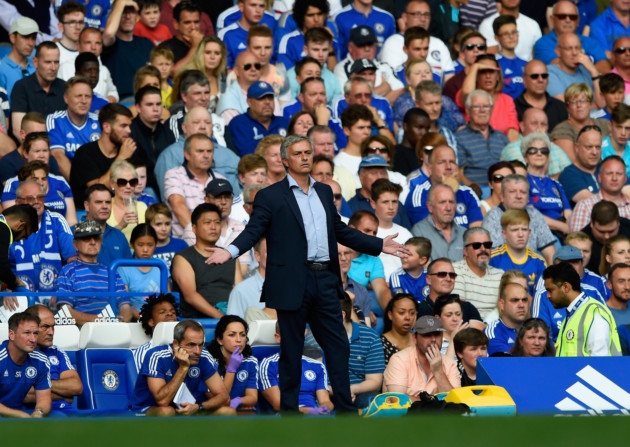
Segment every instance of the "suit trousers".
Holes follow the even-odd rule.
[[[279,363],[279,382],[281,394],[281,412],[297,412],[302,373],[302,364],[301,359],[304,346],[305,329],[307,322],[316,340],[323,350],[326,361],[326,365],[334,394],[332,400],[337,412],[350,411],[357,411],[351,400],[348,362],[350,350],[348,338],[343,324],[339,296],[341,289],[339,278],[336,273],[331,270],[316,271],[308,270],[304,296],[295,298],[303,300],[299,309],[293,311],[277,310],[281,339],[281,353]]]

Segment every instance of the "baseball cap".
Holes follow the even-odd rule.
[[[263,81],[258,81],[260,82],[256,82],[249,87],[247,91],[247,98],[260,99],[266,96],[275,95],[273,87],[269,84]]]
[[[442,325],[440,320],[433,316],[426,315],[419,318],[414,325],[413,329],[416,334],[422,335],[434,332],[444,332],[445,330]]]
[[[349,41],[358,46],[362,46],[376,43],[377,39],[376,35],[374,31],[370,26],[362,25],[363,26],[358,26],[352,29],[350,33]]]
[[[27,36],[39,32],[39,29],[37,24],[33,19],[23,16],[15,20],[11,25],[9,34],[17,33],[23,36]]]
[[[374,62],[366,58],[362,58],[355,61],[351,64],[350,69],[348,75],[353,74],[358,74],[367,69],[372,69],[376,70],[377,68]]]
[[[74,239],[80,239],[97,235],[101,236],[102,232],[100,224],[93,220],[86,220],[88,221],[81,222],[76,225],[74,231]]]
[[[568,246],[563,246],[559,248],[556,252],[553,257],[554,263],[556,260],[565,261],[582,260],[583,258],[582,252],[576,247],[567,245]]]
[[[379,155],[368,155],[370,156],[363,157],[359,165],[359,169],[363,168],[378,167],[383,167],[388,168],[390,167],[389,163],[385,159],[385,158]]]
[[[216,197],[228,193],[233,195],[233,189],[231,185],[228,180],[222,179],[215,179],[208,183],[205,189],[206,194],[210,194]]]

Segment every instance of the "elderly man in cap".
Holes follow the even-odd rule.
[[[375,212],[370,202],[371,198],[372,184],[379,179],[387,179],[389,165],[385,158],[380,155],[371,155],[363,157],[359,165],[358,174],[361,187],[356,190],[356,195],[347,202],[353,212],[363,210]],[[408,229],[412,228],[404,206],[399,206],[393,222]]]
[[[391,357],[384,373],[383,392],[397,392],[407,394],[414,401],[419,400],[419,394],[424,391],[431,394],[445,392],[460,386],[460,377],[455,360],[441,354],[441,349],[444,329],[439,319],[433,316],[422,316],[415,323],[413,329],[413,337],[415,346],[410,347],[398,352]]]
[[[560,247],[554,255],[553,260],[554,264],[565,262],[569,263],[576,271],[580,277],[581,289],[587,295],[603,303],[606,301],[610,293],[605,284],[605,279],[589,270],[583,266],[583,254],[578,248],[570,245]],[[532,317],[540,318],[545,321],[551,330],[550,335],[555,342],[558,335],[565,313],[556,309],[548,297],[544,279],[541,277],[538,281],[531,311]]]
[[[109,267],[99,263],[97,259],[102,245],[102,227],[97,221],[85,221],[76,225],[74,231],[74,246],[78,255],[77,259],[63,267],[58,279],[58,291],[62,293],[67,292],[79,292],[84,293],[109,291]],[[61,308],[65,307],[80,326],[87,322],[100,321],[110,321],[117,318],[110,305],[110,301],[114,301],[105,296],[60,296],[57,301],[57,306]],[[132,310],[129,299],[121,296],[126,290],[120,276],[116,271],[115,276],[115,302],[120,320],[127,322],[131,320]]]
[[[248,109],[245,113],[235,117],[230,121],[226,135],[227,146],[241,156],[254,153],[257,143],[268,135],[278,134],[285,137],[288,126],[288,119],[274,115],[274,106],[275,92],[271,85],[263,81],[259,81],[252,84],[247,91],[247,99]]]
[[[209,182],[205,189],[205,202],[213,204],[217,206],[221,212],[221,234],[215,245],[225,247],[232,243],[245,227],[243,223],[231,218],[230,217],[234,198],[233,189],[229,181],[217,178]],[[247,273],[252,260],[251,252],[246,252],[238,258],[240,265],[243,274]]]

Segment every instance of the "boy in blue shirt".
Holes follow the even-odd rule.
[[[412,294],[418,302],[424,301],[429,292],[426,280],[426,267],[429,262],[432,248],[430,240],[423,237],[413,237],[405,242],[405,246],[411,251],[411,255],[401,258],[402,267],[394,272],[390,277],[389,282],[390,289],[393,296],[400,293]]]
[[[534,296],[536,283],[546,267],[545,261],[543,257],[529,248],[527,245],[531,232],[529,215],[526,211],[518,209],[508,209],[501,218],[502,235],[506,243],[494,249],[491,256],[490,265],[505,271],[515,269],[524,272],[527,276],[530,295]]]
[[[493,29],[495,34],[495,38],[500,45],[500,49],[496,59],[500,66],[503,76],[503,92],[515,99],[523,92],[524,88],[523,80],[524,74],[524,67],[528,62],[517,57],[515,52],[519,39],[519,35],[517,29],[516,19],[512,16],[506,15],[501,15],[493,21]]]

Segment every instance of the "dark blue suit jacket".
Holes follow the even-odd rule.
[[[288,178],[261,190],[255,197],[253,211],[247,226],[232,244],[239,249],[239,253],[245,253],[264,235],[267,241],[267,257],[265,279],[261,299],[271,308],[290,311],[299,309],[304,295],[308,270],[305,264],[307,260],[307,241],[302,216],[293,192],[289,188]],[[337,246],[337,242],[361,252],[377,256],[382,250],[382,239],[366,235],[345,225],[340,219],[334,204],[332,191],[329,186],[316,182],[314,188],[320,199],[326,212],[328,235],[328,245],[332,271],[340,278]],[[338,285],[341,291],[341,279]]]

